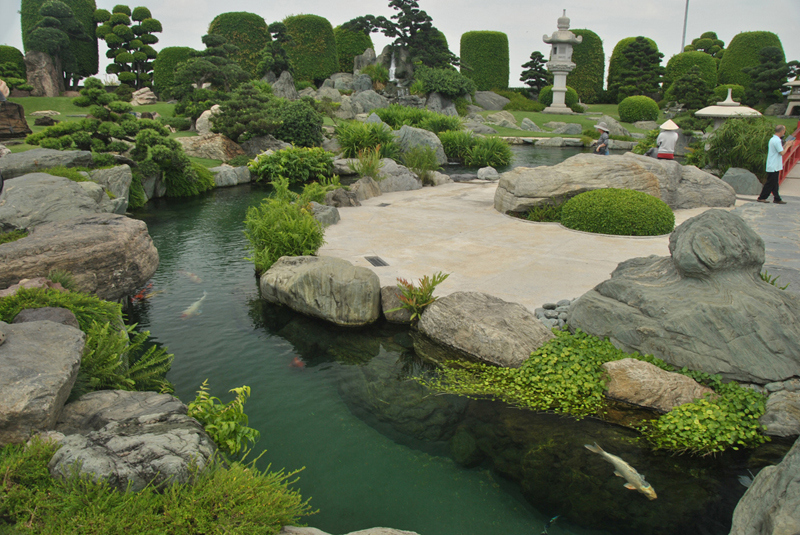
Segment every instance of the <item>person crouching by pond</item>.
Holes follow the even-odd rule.
[[[593,154],[608,155],[609,153],[608,147],[609,143],[609,130],[605,122],[600,122],[594,127],[601,131],[600,138],[592,143],[592,146],[597,145],[593,152],[595,153]]]
[[[661,131],[656,140],[657,154],[657,159],[662,159],[673,160],[676,146],[679,136],[677,130],[679,130],[679,126],[671,120],[668,120],[660,126]]]

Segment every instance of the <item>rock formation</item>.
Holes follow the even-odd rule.
[[[32,132],[25,118],[24,108],[20,105],[9,101],[5,101],[0,104],[0,140],[4,140],[24,137]]]
[[[510,101],[510,100],[491,91],[476,91],[476,92],[473,98],[474,102],[486,110],[502,110]]]
[[[447,163],[447,158],[444,152],[443,146],[437,135],[430,131],[405,125],[403,125],[400,129],[392,132],[398,145],[400,146],[403,152],[407,151],[415,147],[431,147],[436,153],[437,161],[439,165],[443,165]]]
[[[6,180],[58,166],[71,167],[90,167],[93,162],[91,151],[62,151],[51,149],[39,148],[23,152],[10,154],[0,159],[0,170]]]
[[[244,150],[236,143],[225,136],[221,134],[212,134],[205,136],[175,138],[182,145],[184,150],[187,155],[193,157],[226,161],[232,159],[237,156],[245,154]]]
[[[31,96],[40,97],[58,97],[65,89],[60,62],[55,62],[51,56],[43,52],[31,51],[26,52],[24,59],[27,73],[27,83],[32,86]]]

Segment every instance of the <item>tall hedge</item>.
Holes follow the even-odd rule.
[[[488,91],[496,88],[503,89],[508,88],[509,72],[509,47],[507,35],[503,32],[491,31],[473,31],[462,34],[460,43],[461,73],[475,82],[478,91]]]
[[[316,15],[292,15],[283,20],[292,42],[285,46],[290,63],[293,68],[295,80],[320,83],[330,76],[338,71],[338,61],[335,38],[332,26],[328,20]]]
[[[14,63],[23,75],[26,80],[26,66],[24,62],[24,57],[21,51],[12,46],[0,45],[0,64],[5,63]]]
[[[337,26],[334,30],[335,41],[338,59],[339,71],[344,72],[353,72],[354,68],[354,57],[360,55],[369,48],[374,48],[370,35],[361,31],[355,31]]]
[[[742,72],[742,68],[758,65],[760,61],[758,53],[763,47],[777,47],[783,51],[781,42],[777,35],[768,31],[740,32],[731,40],[721,60],[718,73],[718,84],[738,84],[748,89],[751,79],[749,75]]]
[[[71,40],[70,47],[77,60],[77,74],[86,77],[96,74],[99,69],[98,44],[95,31],[96,25],[94,18],[96,7],[96,0],[61,0],[72,10],[76,20],[80,22],[91,41]],[[39,11],[41,7],[47,0],[22,0],[20,10],[23,46],[25,51],[29,50],[28,36],[40,19]]]
[[[636,39],[636,37],[629,37],[620,40],[614,48],[610,59],[608,72],[607,87],[611,88],[612,84],[616,83],[628,66],[625,63],[624,52]],[[617,102],[617,95],[609,89],[608,100],[615,103]],[[658,51],[657,45],[651,38],[645,38],[645,41],[650,44],[652,48]]]
[[[159,94],[168,92],[174,83],[174,75],[177,69],[178,64],[192,57],[195,50],[189,47],[166,47],[161,50],[153,63],[153,80],[155,89]]]
[[[259,77],[257,66],[261,58],[261,54],[264,48],[271,40],[267,24],[261,16],[247,12],[228,12],[216,16],[209,26],[208,33],[224,36],[228,43],[238,47],[238,52],[232,57],[238,62],[239,66],[253,78]]]
[[[716,60],[710,55],[704,52],[698,51],[690,51],[674,55],[668,62],[666,68],[664,86],[668,92],[673,82],[691,70],[695,66],[699,67],[702,79],[707,83],[709,91],[716,87],[717,83],[717,67]]]
[[[570,30],[575,34],[583,38],[581,43],[573,47],[572,61],[576,64],[576,68],[567,76],[567,85],[575,89],[583,103],[597,103],[602,92],[605,72],[605,58],[602,41],[596,33],[587,29]]]

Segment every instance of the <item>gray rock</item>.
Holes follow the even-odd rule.
[[[11,154],[11,151],[4,145],[0,144],[0,158],[1,158],[10,154]]]
[[[534,206],[549,202],[552,197],[568,197],[583,191],[601,188],[631,189],[644,192],[662,199],[673,209],[694,208],[703,206],[718,207],[732,206],[735,202],[735,193],[731,187],[720,179],[693,166],[684,166],[675,161],[660,160],[630,153],[619,156],[600,157],[590,154],[578,154],[557,165],[532,168],[519,167],[502,174],[495,196],[495,208],[504,213],[509,211],[522,212]],[[542,146],[544,140],[539,140],[536,146]],[[561,138],[549,138],[551,142]]]
[[[433,185],[433,186],[437,186],[454,182],[447,174],[441,173],[437,171],[433,171],[430,175],[430,179]]]
[[[599,122],[605,122],[609,130],[609,135],[616,136],[630,136],[630,132],[626,129],[615,119],[607,115],[603,115],[598,118],[591,118]]]
[[[457,292],[438,299],[423,312],[418,325],[421,332],[437,343],[454,349],[480,361],[506,367],[518,367],[537,349],[554,336],[530,311],[520,304],[507,302],[491,295],[475,292]]]
[[[106,169],[99,169],[91,172],[89,177],[92,181],[101,185],[116,197],[127,201],[132,180],[132,173],[131,169],[127,164]]]
[[[340,208],[338,207],[353,207],[362,206],[355,192],[346,190],[340,188],[326,193],[324,205]]]
[[[494,167],[489,166],[489,167],[480,168],[477,173],[477,178],[484,180],[494,180],[499,179],[499,175],[497,171]]]
[[[340,144],[336,138],[323,138],[322,147],[325,150],[334,154],[337,154],[341,152],[342,148]]]
[[[764,385],[765,390],[770,393],[777,392],[783,390],[783,381],[778,381],[780,382],[774,382]]]
[[[227,165],[224,165],[209,169],[214,175],[215,187],[227,187],[241,184],[250,183],[252,180],[251,172],[247,166],[234,167]]]
[[[768,398],[764,415],[759,419],[759,423],[765,428],[765,434],[773,436],[795,436],[800,435],[800,392],[796,392],[781,391],[771,394]]]
[[[350,73],[336,73],[331,77],[334,81],[334,89],[341,91],[351,91],[354,89],[353,84],[354,76]]]
[[[577,138],[563,138],[562,143],[563,146],[568,147],[572,147],[583,148],[583,143],[581,139]]]
[[[307,87],[303,89],[298,92],[298,97],[301,98],[307,96],[314,97],[316,93],[316,88],[312,86],[313,87]]]
[[[764,112],[764,116],[775,116],[784,115],[786,111],[787,107],[787,103],[774,103],[767,107]]]
[[[0,249],[0,288],[5,288],[25,278],[44,277],[54,268],[71,272],[79,290],[95,294],[102,299],[114,301],[131,294],[151,278],[158,266],[158,254],[144,222],[113,214],[95,214],[76,217],[69,220],[41,225],[33,229],[25,239],[5,244]]]
[[[384,123],[380,117],[375,113],[373,111],[368,117],[365,122],[365,123],[370,124],[381,124],[386,126],[386,128],[390,129],[390,127]]]
[[[523,130],[535,132],[542,132],[542,129],[536,125],[536,124],[527,117],[522,120],[520,127]]]
[[[760,195],[762,188],[762,184],[754,174],[746,169],[731,167],[722,177],[723,181],[731,185],[737,194],[744,195]]]
[[[152,105],[157,103],[157,97],[150,88],[146,87],[133,92],[132,96],[131,105],[134,106]]]
[[[613,399],[648,408],[665,413],[680,405],[693,402],[707,394],[714,394],[710,388],[702,386],[687,376],[663,370],[650,363],[631,358],[627,358],[605,363],[601,366],[607,375],[605,380],[607,397]]]
[[[570,305],[572,301],[568,299],[562,299],[564,300],[560,300],[556,303],[556,307],[565,307]]]
[[[312,201],[311,204],[310,202],[315,219],[324,227],[326,227],[335,224],[341,220],[338,208],[331,206],[323,205]]]
[[[546,310],[554,310],[556,309],[558,305],[555,303],[545,303],[541,306]]]
[[[62,151],[51,149],[38,148],[23,152],[10,154],[0,159],[0,171],[6,180],[58,166],[71,167],[88,167],[92,165],[92,156],[90,151]]]
[[[537,139],[535,145],[537,147],[561,147],[565,146],[565,142],[564,138],[560,137],[551,137],[553,138]]]
[[[670,257],[635,258],[619,264],[609,280],[603,282],[571,304],[568,321],[571,329],[577,328],[602,338],[608,337],[614,345],[626,351],[654,355],[673,365],[720,375],[725,379],[761,384],[789,379],[796,375],[800,361],[800,303],[795,296],[762,281],[759,276],[765,257],[764,242],[739,216],[723,210],[709,210],[683,223],[670,236]]]
[[[426,108],[431,111],[449,116],[458,116],[458,113],[453,102],[437,92],[433,92],[428,97],[426,104]]]
[[[316,93],[316,99],[321,101],[325,98],[329,99],[333,102],[339,102],[343,99],[339,91],[333,87],[321,87]]]
[[[344,176],[348,176],[358,174],[352,169],[351,165],[358,161],[356,158],[342,158],[334,160],[333,165],[333,172],[338,175]]]
[[[291,100],[296,100],[300,98],[296,89],[294,80],[290,72],[284,70],[276,82],[272,84],[273,93],[277,96]]]
[[[330,79],[326,79],[322,84],[319,89],[328,88],[333,88],[334,82],[333,80],[329,78]]]
[[[396,286],[385,286],[381,288],[381,306],[383,314],[387,321],[391,323],[406,324],[411,322],[411,313],[408,309],[401,308],[402,303],[399,298],[402,295],[400,289]]]
[[[397,163],[393,159],[384,158],[382,160],[383,164],[380,173],[383,178],[376,183],[381,194],[397,191],[410,191],[423,188],[421,182],[414,173],[404,166]]]
[[[444,152],[443,146],[437,135],[427,130],[404,125],[398,130],[393,131],[392,134],[403,152],[407,151],[414,147],[421,146],[428,146],[435,150],[438,164],[443,165],[447,163],[447,158]]]
[[[376,60],[376,63],[383,65],[389,71],[392,61],[392,57],[394,57],[395,69],[395,78],[399,80],[403,80],[412,78],[414,73],[414,68],[410,54],[406,47],[394,47],[391,45],[386,45]]]
[[[467,116],[468,121],[478,123],[482,123],[480,124],[486,123],[486,120],[480,113],[476,112],[472,112]],[[474,107],[472,108],[476,108],[480,111],[483,111],[482,108]]]
[[[778,465],[765,467],[756,476],[734,510],[730,535],[793,535],[800,532],[800,477],[800,438]]]
[[[490,91],[476,91],[473,99],[476,104],[486,110],[502,110],[510,101],[510,100],[495,93]]]
[[[198,118],[195,123],[195,129],[199,136],[203,136],[212,134],[212,116],[220,114],[220,105],[214,105],[209,110],[205,110]]]
[[[582,132],[582,128],[580,124],[574,123],[568,123],[555,129],[552,133],[559,134],[576,135],[580,135]]]
[[[48,466],[51,476],[58,478],[70,477],[75,466],[79,466],[80,473],[96,481],[104,480],[117,490],[137,492],[150,484],[159,487],[190,482],[193,465],[204,470],[214,453],[215,447],[200,423],[184,414],[164,413],[152,413],[119,421],[112,421],[97,431],[91,431],[85,435],[77,434],[67,436],[63,439],[61,447],[52,458]]]
[[[266,82],[271,85],[275,83],[276,80],[277,82],[277,77],[274,73],[270,71],[265,74],[261,79],[262,82]]]
[[[557,129],[566,126],[567,123],[560,121],[550,121],[541,125],[545,128],[550,129]]]
[[[608,145],[609,150],[621,150],[630,151],[639,143],[634,141],[622,141],[618,140],[610,139]]]
[[[496,113],[487,115],[486,118],[486,122],[488,123],[500,125],[503,121],[507,122],[504,124],[511,124],[513,128],[517,128],[516,123],[516,119],[510,112],[506,111],[501,111]]]
[[[300,256],[302,257],[282,257],[266,272],[260,278],[261,297],[270,302],[286,305],[296,311],[344,326],[354,326],[370,324],[380,317],[380,282],[378,276],[369,269],[355,266],[343,259],[327,257]]]
[[[800,379],[791,379],[784,382],[784,390],[788,392],[800,392]]]
[[[360,55],[354,57],[354,74],[356,79],[361,70],[366,67],[375,63],[376,61],[376,57],[374,49],[368,48]],[[371,86],[371,80],[370,82],[370,88]]]
[[[61,93],[65,90],[64,83],[64,78],[60,66],[55,65],[53,58],[47,53],[30,50],[26,53],[24,58],[27,74],[27,83],[32,86],[31,96],[38,97],[59,97]]]
[[[359,92],[350,97],[351,102],[358,104],[362,108],[364,113],[369,113],[375,109],[385,108],[389,106],[389,103],[387,98],[380,95],[371,89]]]
[[[4,370],[0,376],[0,445],[25,442],[33,433],[50,429],[55,425],[75,381],[80,364],[86,335],[78,329],[49,321],[38,321],[11,325],[0,321],[0,328],[6,336],[6,341],[0,347],[0,369]]]
[[[359,202],[378,196],[382,194],[377,182],[371,177],[367,176],[361,178],[350,186],[350,191],[355,193],[356,197]]]
[[[544,313],[544,317],[547,319],[558,319],[559,315],[559,313],[554,310],[546,310]]]
[[[29,229],[47,223],[67,220],[82,215],[111,212],[113,208],[109,199],[100,186],[92,182],[81,183],[43,173],[33,173],[5,181],[3,192],[3,200],[0,204],[0,229],[7,231],[17,229]]]
[[[465,130],[469,130],[476,134],[497,134],[497,131],[495,129],[480,123],[470,122],[466,122],[463,126]]]
[[[494,124],[498,127],[506,128],[511,129],[515,129],[519,130],[519,128],[516,124],[516,123],[506,120],[507,119],[503,119],[498,122]]]
[[[43,321],[48,321],[72,327],[76,329],[80,329],[79,324],[73,312],[68,309],[56,307],[43,307],[39,308],[25,309],[20,311],[11,323],[16,324]]]
[[[655,121],[638,121],[633,123],[634,127],[645,130],[653,130],[659,128],[659,124]]]
[[[291,144],[278,139],[268,134],[269,135],[254,137],[240,144],[242,149],[247,156],[254,158],[258,155],[268,150],[279,151],[292,146]]]
[[[353,88],[356,93],[372,90],[373,84],[371,77],[365,74],[359,74],[354,77],[353,83]]]
[[[154,414],[187,415],[187,407],[176,397],[166,394],[161,394],[154,392],[144,392],[113,390],[101,390],[88,393],[76,400],[66,405],[55,426],[55,430],[65,435],[78,434],[87,434],[93,431],[98,431],[111,422],[119,422],[132,418],[139,418]]]
[[[334,113],[337,118],[348,120],[354,119],[357,114],[363,113],[363,109],[360,104],[353,102],[350,96],[344,95],[341,98],[340,106]]]

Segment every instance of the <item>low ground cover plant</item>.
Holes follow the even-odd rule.
[[[319,147],[291,147],[268,154],[262,154],[258,156],[248,164],[250,171],[255,174],[257,182],[264,181],[271,182],[285,176],[291,183],[306,183],[311,181],[323,179],[330,176],[333,170],[333,154]]]
[[[671,233],[675,223],[674,214],[668,205],[661,200],[645,193],[633,190],[608,188],[581,193],[564,204],[561,214],[561,223],[566,227],[581,231],[615,235],[638,236],[653,236]]]
[[[122,318],[121,305],[100,299],[94,296],[79,292],[68,292],[47,288],[21,288],[13,295],[0,298],[0,321],[11,323],[21,310],[26,309],[48,307],[56,307],[68,309],[75,315],[81,330],[88,333],[94,323],[103,324],[110,323],[117,326],[122,327]]]
[[[0,245],[5,243],[9,243],[23,238],[27,236],[28,232],[25,230],[13,230],[6,232],[0,232]]]

